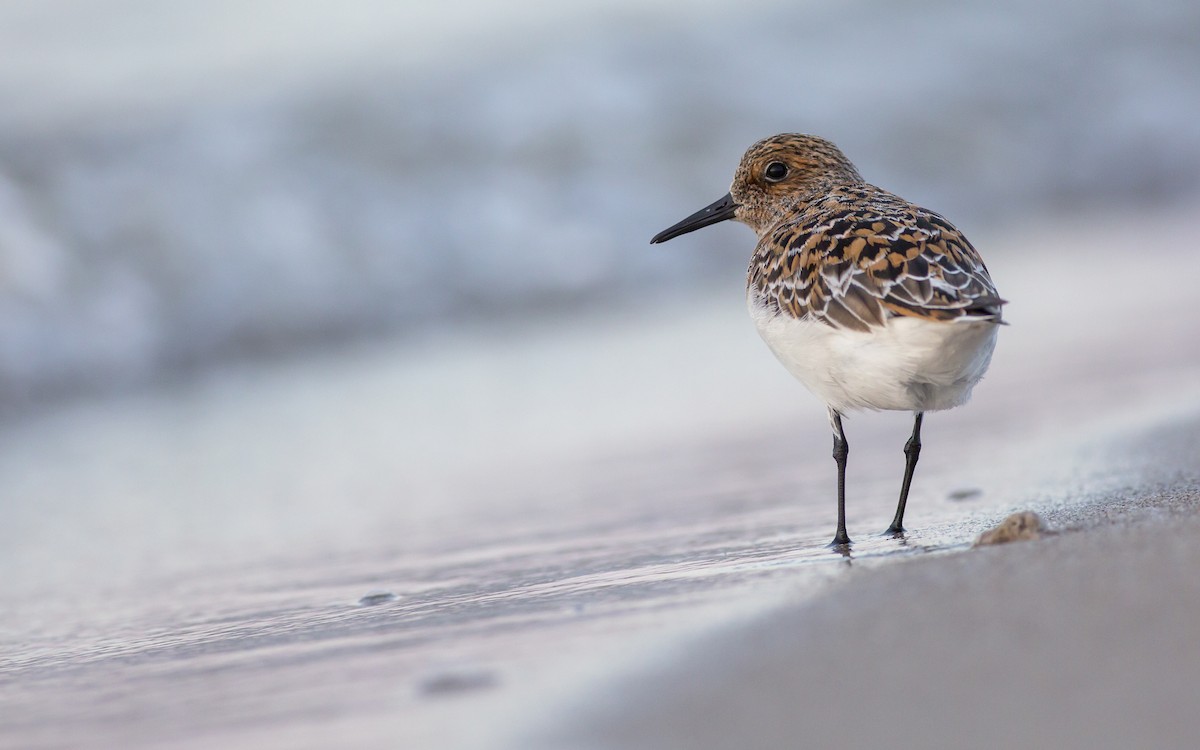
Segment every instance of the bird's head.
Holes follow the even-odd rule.
[[[760,235],[776,225],[799,205],[819,197],[830,189],[839,185],[861,183],[862,179],[853,165],[833,143],[816,136],[801,134],[780,134],[760,141],[749,148],[737,168],[729,193],[713,203],[656,235],[650,242],[659,243],[721,221],[733,219],[748,225]]]

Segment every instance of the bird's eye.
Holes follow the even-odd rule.
[[[764,171],[764,178],[770,182],[779,182],[787,176],[788,172],[788,166],[782,162],[776,161],[769,163]]]

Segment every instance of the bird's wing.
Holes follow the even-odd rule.
[[[783,312],[798,318],[810,316],[838,328],[865,331],[884,324],[889,317],[902,316],[939,321],[1000,320],[1003,303],[980,256],[966,238],[943,217],[908,204],[904,209],[874,212],[858,210],[827,217],[813,227],[798,231],[796,226],[783,226],[763,239],[757,256],[773,258],[750,282]]]

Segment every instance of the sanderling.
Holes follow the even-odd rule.
[[[904,448],[906,463],[895,517],[885,533],[900,537],[907,498],[921,447],[920,432],[924,412],[949,409],[964,404],[990,364],[1003,303],[978,252],[958,230],[943,217],[865,182],[851,162],[829,141],[811,135],[781,134],[758,142],[744,154],[727,195],[655,236],[650,242],[658,243],[730,218],[749,225],[760,237],[748,267],[747,303],[759,333],[781,363],[828,407],[837,465],[838,521],[833,546],[849,545],[845,522],[845,474],[848,445],[842,425],[842,414],[858,409],[913,411],[914,429]]]

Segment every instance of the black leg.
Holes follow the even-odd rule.
[[[920,431],[923,418],[923,412],[918,412],[915,416],[913,432],[904,449],[906,460],[905,470],[898,505],[894,519],[885,534],[896,536],[903,535],[903,517],[912,479],[921,449]]]
[[[851,544],[847,533],[845,517],[845,476],[848,453],[848,446],[842,426],[841,416],[836,410],[829,409],[830,420],[833,430],[833,457],[837,463],[838,478],[837,482],[838,496],[838,515],[837,530],[831,546],[843,546]]]

